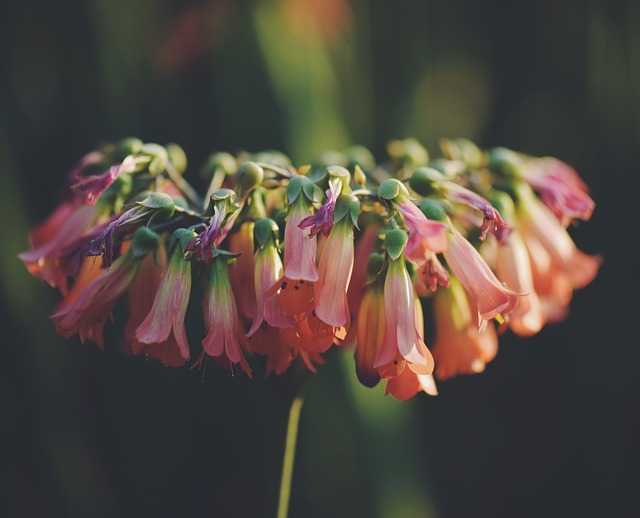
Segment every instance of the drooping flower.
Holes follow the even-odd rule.
[[[229,270],[230,281],[235,295],[239,313],[242,318],[249,322],[253,320],[256,314],[256,293],[254,283],[254,272],[256,268],[255,258],[253,253],[254,247],[254,231],[255,223],[252,221],[244,221],[236,231],[231,233],[228,237],[228,248],[231,253],[239,254],[234,264],[232,264]]]
[[[68,287],[67,273],[61,267],[60,260],[56,256],[59,252],[85,234],[96,222],[100,215],[95,206],[85,206],[78,203],[77,199],[71,198],[61,204],[46,221],[34,229],[30,235],[32,249],[22,253],[18,256],[24,263],[31,275],[42,279],[53,287],[59,288],[64,295],[67,291]]]
[[[71,178],[72,183],[71,188],[81,195],[83,203],[89,205],[94,205],[102,195],[115,181],[122,173],[133,172],[141,162],[132,155],[126,156],[120,163],[110,166],[104,173],[97,175],[86,175],[84,173],[88,166],[100,163],[103,157],[99,157],[96,155],[90,154],[85,157],[72,173]]]
[[[307,177],[299,176],[294,178],[290,181],[287,191],[289,204],[287,218],[287,222],[285,227],[284,252],[285,257],[284,264],[286,278],[292,280],[302,280],[312,282],[318,281],[318,273],[316,263],[316,255],[317,241],[315,236],[308,236],[306,230],[300,227],[301,222],[307,217],[313,213],[313,202],[317,195],[317,188]]]
[[[491,324],[486,325],[481,331],[478,327],[476,315],[477,311],[457,278],[452,277],[449,288],[445,290],[440,290],[434,294],[434,318],[437,323],[432,349],[436,367],[435,372],[439,379],[444,379],[461,374],[472,374],[484,371],[486,364],[494,358],[497,352],[498,342],[495,327]]]
[[[393,230],[386,233],[385,242],[387,253],[390,260],[386,275],[384,289],[385,323],[385,332],[384,339],[374,363],[374,367],[380,368],[395,360],[398,355],[411,364],[412,368],[421,369],[426,374],[430,374],[433,369],[433,359],[416,329],[415,314],[415,298],[412,281],[406,268],[403,252],[407,241],[407,234],[401,230]]]
[[[83,344],[88,339],[96,342],[101,349],[103,348],[103,328],[118,298],[127,291],[133,280],[144,257],[157,249],[159,240],[158,235],[144,226],[135,231],[132,245],[126,253],[114,262],[111,269],[105,270],[92,281],[87,284],[75,300],[58,311],[51,317],[55,324],[57,332],[63,336],[68,337],[78,333]]]
[[[380,254],[374,254],[369,258],[368,267],[370,282],[366,284],[366,290],[359,308],[357,319],[357,338],[355,355],[356,371],[359,382],[368,387],[373,387],[379,382],[380,376],[374,364],[383,342],[385,329],[384,280],[379,274],[383,265],[384,257]]]
[[[323,247],[319,262],[319,279],[314,288],[315,292],[315,314],[324,322],[335,327],[347,327],[350,320],[347,293],[354,263],[354,251],[353,228],[357,221],[360,205],[356,197],[349,195],[342,195],[338,200],[335,217],[335,226]]]
[[[531,159],[521,168],[522,176],[535,190],[539,192],[543,203],[548,207],[566,228],[575,218],[585,221],[589,220],[595,207],[595,203],[588,193],[588,188],[573,168],[560,160],[550,157]]]
[[[166,366],[180,366],[190,359],[190,354],[185,327],[185,317],[189,301],[191,286],[191,262],[184,259],[184,251],[188,243],[194,236],[194,232],[186,229],[178,229],[173,233],[169,246],[169,261],[160,281],[150,308],[144,318],[135,331],[135,339],[132,344],[132,350],[135,355],[143,352],[149,356],[157,358]],[[147,290],[151,291],[150,285]]]
[[[503,286],[478,252],[460,232],[451,223],[450,230],[447,234],[448,240],[448,247],[443,253],[448,265],[458,278],[464,287],[473,297],[477,305],[480,316],[485,320],[490,320],[501,314],[510,312],[517,304],[519,297],[523,295]]]
[[[283,267],[277,247],[277,239],[278,227],[272,219],[261,219],[254,226],[254,237],[257,247],[255,262],[254,281],[256,305],[256,311],[251,328],[246,336],[251,337],[265,322],[270,326],[281,328],[294,328],[296,323],[292,316],[282,308],[278,294],[282,284]],[[271,289],[275,286],[275,290]]]
[[[242,370],[250,376],[251,370],[243,354],[240,343],[240,329],[235,299],[229,279],[228,270],[229,253],[218,249],[210,260],[209,276],[203,303],[206,335],[202,342],[204,353],[219,360],[221,364],[229,363],[239,365]]]

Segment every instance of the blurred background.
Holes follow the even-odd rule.
[[[24,0],[0,6],[0,267],[1,343],[0,382],[2,495],[1,517],[272,516],[279,474],[281,409],[276,403],[272,386],[258,376],[252,382],[220,370],[169,369],[124,354],[113,331],[106,351],[57,337],[48,317],[57,299],[52,290],[29,277],[15,255],[27,247],[27,229],[47,216],[60,199],[66,173],[81,156],[103,142],[134,135],[146,141],[182,144],[191,162],[187,178],[194,179],[210,151],[280,149],[302,164],[326,149],[343,149],[352,142],[365,145],[381,160],[388,140],[414,135],[436,156],[439,137],[466,137],[484,146],[502,145],[535,155],[553,155],[575,166],[591,187],[597,206],[592,220],[571,230],[579,247],[606,260],[594,283],[575,295],[568,320],[526,340],[504,335],[498,356],[482,375],[456,378],[439,384],[440,396],[400,403],[356,384],[351,354],[331,354],[307,388],[294,475],[291,517],[430,517],[639,516],[640,354],[636,325],[640,314],[637,231],[640,149],[640,3],[635,1],[575,0],[504,1],[228,0]]]

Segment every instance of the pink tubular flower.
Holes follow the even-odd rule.
[[[56,331],[63,336],[68,337],[78,333],[83,344],[87,339],[95,341],[102,350],[103,346],[103,328],[118,298],[126,292],[131,284],[145,255],[158,247],[158,235],[143,227],[137,231],[134,237],[134,244],[127,253],[116,260],[113,264],[111,269],[104,271],[88,284],[84,288],[74,301],[68,304],[51,316],[56,326]]]
[[[245,358],[240,345],[239,336],[239,325],[236,304],[228,274],[227,256],[223,252],[213,256],[210,267],[209,278],[203,304],[206,335],[202,342],[203,349],[206,354],[215,358],[224,364],[226,360],[233,364],[238,364],[247,375],[251,376],[251,370]]]
[[[274,221],[269,219],[258,220],[255,229],[255,239],[258,245],[255,261],[254,279],[256,306],[256,310],[252,326],[246,337],[250,337],[259,330],[265,321],[269,326],[283,328],[294,328],[296,324],[290,313],[286,312],[281,306],[279,294],[283,281],[283,266],[277,249],[276,238],[278,229]],[[271,289],[274,285],[277,289]]]
[[[285,228],[284,251],[285,258],[284,263],[286,278],[293,280],[303,280],[313,282],[318,281],[318,273],[316,265],[316,258],[317,240],[315,236],[307,236],[305,230],[300,227],[301,222],[310,214],[311,208],[301,194],[298,199],[289,207],[289,211]]]
[[[439,254],[447,247],[446,234],[446,225],[441,222],[429,220],[419,208],[408,199],[395,205],[393,206],[403,217],[406,225],[409,230],[409,240],[408,240],[405,253],[408,258],[413,261],[415,257],[424,257],[424,248]]]
[[[548,157],[532,160],[522,168],[522,176],[541,196],[542,202],[549,208],[566,228],[575,217],[585,221],[589,220],[595,207],[595,203],[588,193],[588,189],[575,170],[567,164],[554,158]]]
[[[191,286],[191,262],[184,259],[184,249],[194,234],[192,230],[178,229],[172,237],[169,263],[162,277],[150,310],[135,332],[135,341],[132,348],[134,354],[144,352],[150,356],[159,358],[165,366],[180,366],[190,359],[190,352],[187,340],[184,321],[189,301]]]
[[[402,254],[396,258],[391,260],[387,271],[384,288],[385,324],[385,332],[384,339],[374,363],[374,367],[379,368],[393,361],[398,354],[409,363],[424,370],[429,375],[433,369],[433,359],[416,328],[415,309],[415,297],[412,283],[406,268]]]
[[[439,379],[444,379],[461,374],[472,374],[484,371],[486,364],[495,357],[498,347],[498,340],[494,325],[489,324],[480,332],[475,316],[476,309],[469,299],[462,286],[456,278],[452,278],[449,289],[438,291],[434,296],[434,318],[437,323],[435,336],[432,349],[436,366],[436,374]]]
[[[444,253],[447,264],[456,275],[464,287],[472,296],[476,303],[481,317],[486,320],[490,320],[502,313],[508,313],[515,307],[521,295],[503,286],[491,270],[477,250],[451,224],[451,229],[448,233],[448,246]]]
[[[133,156],[129,155],[119,164],[113,165],[106,171],[99,175],[84,175],[82,174],[87,167],[99,163],[102,157],[92,153],[85,157],[72,173],[71,180],[73,183],[71,187],[75,191],[81,193],[83,203],[89,205],[94,205],[105,191],[109,188],[120,175],[125,172],[133,172],[139,163]]]
[[[357,220],[359,209],[359,203],[355,197],[344,195],[339,198],[340,214],[344,214],[336,223],[334,230],[326,240],[321,252],[319,264],[319,279],[315,286],[315,313],[324,322],[335,327],[348,327],[350,318],[347,294],[354,263],[354,247],[353,228]]]

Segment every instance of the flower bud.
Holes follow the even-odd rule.
[[[261,185],[264,175],[264,171],[262,167],[256,163],[248,160],[239,166],[234,176],[234,187],[240,199],[242,199],[251,191]]]
[[[425,215],[428,219],[438,221],[445,221],[447,217],[444,206],[441,202],[436,200],[430,199],[425,199],[420,206],[420,209]]]
[[[355,145],[347,148],[345,151],[347,162],[346,166],[350,169],[354,168],[358,166],[365,170],[372,170],[375,166],[375,159],[369,150],[363,146]]]
[[[429,159],[429,155],[427,150],[415,139],[409,138],[402,140],[394,140],[389,143],[387,147],[388,154],[394,159],[403,163],[403,165],[417,167],[428,164]]]
[[[201,171],[201,175],[204,179],[209,180],[213,177],[216,172],[220,171],[227,175],[233,174],[236,170],[237,166],[235,158],[231,154],[224,152],[218,152],[210,155],[206,164]]]
[[[132,243],[130,250],[133,257],[142,257],[151,252],[155,252],[157,250],[160,240],[158,234],[147,227],[139,227],[134,233]]]
[[[398,180],[393,178],[384,181],[378,188],[378,196],[382,199],[387,201],[391,201],[399,196],[403,195],[408,198],[409,194],[405,186]]]
[[[414,191],[422,196],[428,196],[432,195],[437,191],[434,185],[438,182],[446,179],[443,174],[435,169],[428,167],[420,167],[414,171],[409,180],[409,185]]]
[[[519,171],[522,161],[518,153],[503,147],[497,147],[489,150],[489,167],[492,172],[505,174],[512,177],[520,177]]]
[[[132,137],[121,139],[117,144],[115,148],[112,153],[115,161],[119,161],[123,160],[126,156],[138,153],[141,151],[144,144],[140,139]]]
[[[175,143],[170,143],[165,147],[168,153],[169,161],[171,162],[178,173],[183,174],[187,168],[188,163],[186,155],[182,147]]]

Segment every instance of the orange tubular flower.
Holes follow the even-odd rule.
[[[227,361],[233,364],[238,364],[247,375],[251,376],[251,371],[240,346],[238,317],[235,299],[229,279],[227,262],[230,254],[221,250],[215,250],[210,265],[209,278],[203,304],[206,335],[202,342],[203,352],[217,359],[223,366]]]
[[[159,240],[158,235],[143,226],[135,232],[131,248],[114,262],[110,270],[105,270],[92,281],[86,285],[76,299],[52,315],[58,333],[66,337],[78,333],[83,344],[87,339],[95,341],[101,350],[103,346],[103,328],[118,298],[127,291],[133,280],[144,257],[157,249]]]
[[[253,279],[256,266],[253,252],[254,248],[254,240],[253,236],[255,223],[250,221],[242,223],[238,231],[230,234],[228,238],[228,243],[229,251],[235,254],[240,254],[233,265],[229,268],[229,274],[230,280],[236,299],[240,316],[247,321],[252,321],[256,314],[256,294]]]
[[[190,359],[190,352],[187,340],[184,321],[189,301],[191,286],[191,262],[184,259],[184,251],[187,245],[195,235],[193,231],[185,229],[179,229],[174,232],[169,245],[169,262],[160,282],[152,304],[146,316],[135,332],[135,340],[132,345],[133,354],[139,354],[143,352],[149,356],[159,358],[165,366],[180,366]]]
[[[498,340],[495,328],[492,324],[486,325],[481,332],[478,328],[476,314],[476,309],[469,299],[457,277],[452,277],[449,288],[445,290],[439,290],[434,296],[434,317],[437,324],[435,337],[432,349],[436,366],[436,374],[439,379],[444,379],[461,374],[479,373],[485,370],[485,365],[496,356],[498,345]]]

